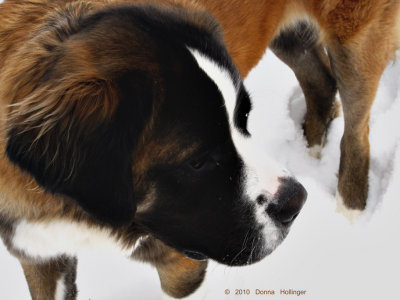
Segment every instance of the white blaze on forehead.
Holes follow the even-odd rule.
[[[272,195],[276,193],[280,184],[278,177],[282,177],[287,175],[283,169],[277,164],[271,160],[266,159],[255,144],[253,144],[251,139],[236,128],[234,124],[234,115],[238,93],[238,88],[235,84],[231,74],[227,69],[221,66],[204,54],[195,49],[188,47],[200,67],[216,85],[222,95],[228,115],[231,135],[236,148],[244,163],[246,180],[245,181],[245,192],[253,200],[260,194],[268,194]]]
[[[219,65],[214,61],[207,56],[195,49],[188,48],[196,60],[199,66],[217,86],[223,98],[226,110],[227,110],[231,135],[234,143],[240,155],[244,158],[245,150],[248,146],[248,143],[245,141],[249,139],[234,126],[234,113],[237,101],[238,89],[235,85],[232,77],[229,71],[225,68]]]
[[[233,121],[234,115],[234,110],[236,105],[237,93],[237,89],[234,84],[232,77],[228,70],[220,66],[214,61],[205,55],[201,53],[198,50],[187,47],[192,54],[196,60],[199,66],[212,80],[217,86],[223,97],[228,114],[231,131],[234,127]]]

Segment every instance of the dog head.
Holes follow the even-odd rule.
[[[299,212],[305,200],[306,193],[303,187],[286,172],[269,163],[260,163],[258,155],[254,154],[251,137],[247,129],[247,119],[251,109],[250,100],[232,60],[224,47],[218,27],[210,16],[201,12],[143,5],[111,7],[89,14],[87,6],[71,7],[67,16],[57,12],[46,26],[37,29],[29,42],[9,60],[11,65],[14,59],[13,73],[6,76],[7,97],[11,102],[8,118],[8,138],[6,152],[11,161],[33,176],[38,183],[48,191],[69,198],[97,221],[112,227],[135,225],[190,257],[200,259],[209,257],[225,264],[238,265],[257,261],[275,249],[286,235],[292,222]]]

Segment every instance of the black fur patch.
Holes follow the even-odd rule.
[[[314,25],[310,23],[305,21],[301,21],[292,26],[287,29],[281,31],[279,35],[271,42],[271,47],[279,49],[281,51],[293,52],[294,51],[301,51],[301,52],[314,46],[318,39],[318,32]]]

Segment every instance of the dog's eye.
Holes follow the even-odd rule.
[[[205,164],[205,160],[194,160],[196,161],[192,161],[190,164],[190,165],[193,169],[198,170],[202,168]]]
[[[197,171],[208,170],[212,169],[216,166],[219,165],[216,161],[216,160],[211,153],[206,153],[208,154],[203,155],[200,157],[194,159],[189,162],[189,165],[191,169]]]
[[[212,150],[205,153],[204,152],[200,155],[197,155],[187,162],[187,166],[189,166],[191,170],[198,171],[208,171],[220,166],[221,164],[221,155],[222,155],[220,147],[217,147]]]

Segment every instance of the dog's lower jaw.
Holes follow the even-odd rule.
[[[362,214],[362,211],[358,209],[352,209],[347,207],[344,203],[343,197],[340,195],[339,191],[336,191],[336,197],[335,195],[336,201],[336,212],[341,214],[348,220],[352,223],[356,221]]]

